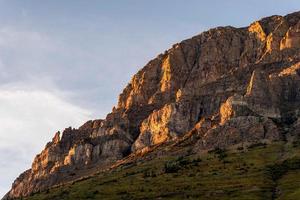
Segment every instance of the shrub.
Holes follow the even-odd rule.
[[[213,150],[208,153],[215,153],[213,154],[217,155],[218,159],[221,161],[223,161],[227,156],[226,150],[224,149],[222,149],[218,147]]]
[[[192,160],[188,158],[181,156],[175,160],[166,162],[164,166],[164,169],[165,173],[175,173],[179,170],[183,168],[186,168],[190,166],[197,166],[199,162],[203,161],[199,158],[192,159]]]
[[[245,149],[243,148],[245,147],[241,146],[236,149],[239,151],[241,151]]]
[[[156,177],[156,174],[154,170],[150,169],[146,169],[143,174],[144,179],[145,178],[150,177]]]
[[[252,149],[257,147],[261,147],[266,148],[267,144],[266,143],[258,142],[260,143],[255,143],[250,145],[248,148],[248,149]]]
[[[288,159],[290,160],[286,160],[281,163],[272,165],[267,167],[267,172],[270,176],[273,181],[275,181],[279,179],[290,170],[295,170],[300,169],[300,159]]]
[[[165,173],[175,173],[179,171],[181,167],[180,166],[179,162],[177,161],[169,161],[165,163],[164,168]]]

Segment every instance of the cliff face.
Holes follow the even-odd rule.
[[[156,145],[166,142],[178,141],[196,134],[197,139],[193,147],[194,151],[198,151],[210,149],[217,147],[223,148],[239,143],[253,143],[263,140],[268,141],[279,140],[300,133],[299,125],[300,87],[300,11],[286,16],[273,16],[259,20],[244,28],[224,27],[215,28],[177,44],[151,61],[135,75],[119,97],[118,106],[103,120],[88,121],[78,129],[67,128],[63,132],[61,138],[59,131],[34,160],[31,168],[20,175],[13,184],[12,188],[5,198],[20,197],[85,175],[86,171],[102,169],[125,157],[131,153],[137,153]]]

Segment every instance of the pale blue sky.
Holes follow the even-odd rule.
[[[134,73],[157,55],[167,49],[173,44],[213,27],[230,25],[238,27],[246,26],[253,21],[265,16],[277,14],[284,15],[291,12],[300,10],[300,0],[253,0],[249,1],[233,0],[180,0],[118,0],[97,0],[0,0],[0,196],[9,188],[12,181],[19,173],[29,167],[34,155],[39,152],[55,131],[70,125],[77,126],[90,118],[104,117],[117,102],[117,97]]]
[[[213,27],[222,25],[245,26],[255,19],[274,14],[285,14],[299,9],[300,1],[296,0],[253,0],[249,1],[231,0],[190,1],[176,0],[152,1],[140,0],[107,1],[85,0],[28,0],[24,1],[14,0],[0,0],[0,29],[9,29],[6,31],[21,35],[25,32],[24,40],[30,37],[32,41],[19,41],[17,45],[22,45],[20,49],[11,47],[6,50],[0,49],[0,58],[4,65],[8,67],[5,77],[1,77],[0,82],[6,83],[16,81],[28,81],[28,79],[44,79],[48,80],[39,80],[39,87],[52,83],[60,90],[73,92],[76,97],[71,99],[82,106],[92,109],[95,115],[103,117],[117,101],[116,97],[129,80],[131,76],[149,60],[175,43]],[[31,80],[35,85],[37,80]],[[42,46],[38,46],[40,42]]]

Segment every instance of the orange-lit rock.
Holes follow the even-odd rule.
[[[31,168],[17,178],[6,198],[25,196],[37,191],[80,177],[75,173],[84,171],[91,172],[111,165],[135,151],[143,155],[150,151],[153,145],[158,145],[166,142],[173,143],[180,142],[182,138],[187,138],[195,136],[196,140],[190,147],[197,151],[206,150],[217,147],[225,148],[236,144],[253,143],[261,141],[268,142],[279,140],[285,135],[299,135],[300,81],[299,73],[300,49],[299,31],[300,11],[286,16],[273,16],[261,19],[244,28],[220,27],[209,30],[175,45],[149,62],[138,72],[134,76],[119,96],[118,105],[102,120],[90,120],[78,129],[68,128],[63,131],[61,137],[58,132],[34,160]]]
[[[294,26],[290,27],[287,32],[283,39],[281,41],[280,48],[281,50],[289,48],[300,48],[300,22],[299,22]]]

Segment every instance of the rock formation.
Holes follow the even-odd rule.
[[[103,120],[88,121],[78,129],[67,128],[63,132],[61,138],[59,132],[55,134],[54,138],[34,160],[31,168],[20,175],[13,184],[11,189],[5,198],[8,199],[28,195],[32,193],[73,179],[82,175],[73,175],[83,169],[97,169],[103,166],[108,166],[132,153],[139,152],[154,145],[175,141],[190,134],[198,135],[194,148],[195,152],[219,147],[223,148],[240,143],[254,143],[263,140],[269,142],[282,139],[288,134],[295,135],[300,133],[299,117],[300,95],[300,11],[286,16],[272,16],[259,20],[244,28],[224,27],[215,28],[177,44],[151,61],[135,75],[120,95],[117,107]]]

